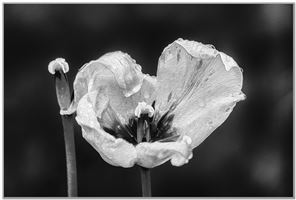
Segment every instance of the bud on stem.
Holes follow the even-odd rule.
[[[71,96],[70,89],[66,73],[69,71],[69,67],[67,62],[62,58],[57,58],[49,63],[48,70],[50,73],[54,75],[55,80],[56,92],[58,103],[60,107],[61,110],[65,110],[69,108],[71,101]]]
[[[66,74],[59,70],[58,72],[57,70],[54,76],[55,80],[56,92],[58,103],[60,107],[61,110],[67,110],[69,107],[71,103],[71,95],[69,86]]]
[[[67,178],[68,194],[69,197],[73,197],[77,196],[77,176],[76,163],[75,142],[74,137],[73,118],[73,114],[68,115],[62,115],[62,120],[64,132],[65,149],[66,155]],[[71,94],[69,85],[68,80],[66,74],[69,69],[67,62],[62,58],[58,58],[49,63],[48,70],[50,73],[54,75],[56,91],[57,98],[59,106],[61,111],[68,109],[71,103]]]

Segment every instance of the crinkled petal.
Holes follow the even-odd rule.
[[[133,145],[120,138],[116,139],[108,133],[103,130],[97,120],[97,116],[102,114],[108,105],[108,101],[104,95],[104,92],[98,93],[101,91],[94,91],[85,95],[80,101],[77,108],[77,113],[76,120],[82,128],[82,135],[101,156],[106,162],[112,165],[117,166],[126,167],[124,168],[132,167],[135,163],[144,167],[151,168],[155,167],[169,160],[171,160],[172,165],[177,166],[181,166],[186,163],[192,156],[191,141],[190,137],[186,136],[182,137],[182,139],[175,142],[160,142],[148,143],[146,142],[138,144],[136,147]],[[96,104],[100,101],[105,103]]]
[[[136,161],[137,155],[135,147],[131,144],[120,138],[118,140],[103,130],[97,120],[96,112],[95,114],[96,99],[98,95],[97,91],[93,92],[85,95],[79,102],[77,109],[77,113],[76,120],[82,128],[82,134],[85,139],[92,145],[105,161],[110,164],[115,166],[128,167],[132,167]],[[102,105],[96,105],[101,107]],[[104,108],[99,108],[102,110]]]
[[[164,49],[159,61],[157,76],[158,84],[156,102],[156,108],[161,112],[165,112],[170,109],[175,116],[172,126],[176,127],[180,135],[187,135],[193,139],[193,148],[198,145],[216,128],[224,122],[237,102],[245,98],[241,91],[243,78],[241,70],[233,59],[227,55],[214,49],[211,45],[205,45],[201,43],[179,39]],[[208,123],[204,122],[209,122],[211,128],[206,128]]]
[[[123,95],[127,97],[139,91],[141,87],[144,77],[141,71],[141,67],[127,54],[119,51],[116,52],[108,53],[96,60],[88,63],[83,66],[78,73],[74,82],[74,104],[78,104],[78,102],[83,96],[85,94],[90,91],[95,90],[100,87],[105,85],[112,84],[109,86],[115,85],[118,89],[117,91],[119,96]]]
[[[177,166],[181,166],[188,162],[188,160],[192,158],[191,140],[188,136],[184,136],[181,141],[171,142],[163,142],[146,143],[148,142],[141,143],[136,146],[137,154],[137,164],[144,167],[148,168],[152,168],[160,165],[169,160],[171,160],[172,165]]]
[[[106,67],[113,73],[118,85],[122,90],[123,95],[127,97],[128,97],[137,92],[140,90],[144,76],[141,71],[141,66],[137,64],[136,63],[129,55],[118,51],[119,52],[108,53],[101,57],[98,61],[104,65]]]
[[[134,95],[135,100],[140,100],[138,101],[139,103],[141,99],[142,100],[148,104],[151,105],[155,99],[156,95],[157,80],[155,76],[151,76],[147,74],[145,74],[141,89],[140,88],[139,92]]]
[[[119,118],[121,118],[122,123],[127,123],[127,122],[130,118],[134,116],[136,107],[138,106],[138,102],[146,102],[147,104],[151,104],[153,99],[153,95],[155,90],[155,82],[154,78],[149,76],[150,75],[145,75],[144,78],[143,82],[139,91],[132,95],[128,97],[127,97],[122,94],[122,89],[116,84],[118,83],[113,80],[114,81],[105,82],[104,86],[100,79],[96,79],[94,84],[98,86],[98,87],[92,90],[100,91],[100,93],[104,92],[105,94],[109,99],[109,104],[111,108],[112,108]],[[100,100],[98,103],[101,104]]]
[[[130,115],[134,113],[134,109],[139,101],[149,102],[153,95],[155,88],[156,81],[155,78],[148,75],[142,74],[140,66],[127,54],[120,52],[115,52],[106,54],[100,58],[85,65],[78,73],[74,82],[74,100],[68,112],[73,112],[79,101],[86,93],[103,88],[106,94],[109,98],[111,107],[124,119],[128,119]]]

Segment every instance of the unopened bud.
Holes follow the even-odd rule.
[[[57,58],[49,63],[48,70],[50,73],[54,75],[55,80],[56,92],[58,103],[60,107],[61,110],[67,110],[69,107],[71,103],[71,96],[70,89],[68,81],[66,74],[69,70],[69,67],[67,62],[62,58]]]
[[[67,62],[66,62],[64,58],[56,58],[56,59],[50,62],[48,66],[48,71],[52,74],[54,75],[56,72],[56,71],[60,71],[61,70],[65,73],[67,73],[69,70],[69,66]]]

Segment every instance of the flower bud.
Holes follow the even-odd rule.
[[[48,71],[52,74],[54,75],[55,80],[56,92],[58,103],[60,107],[61,110],[67,110],[69,107],[71,103],[71,95],[68,80],[66,74],[69,70],[69,67],[67,62],[62,58],[57,58],[49,63],[48,67]]]

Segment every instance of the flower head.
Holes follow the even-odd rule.
[[[77,74],[74,84],[74,99],[69,109],[64,112],[69,113],[77,111],[76,119],[82,128],[82,135],[98,152],[105,161],[116,166],[131,167],[135,164],[149,168],[157,166],[169,160],[175,166],[180,166],[188,162],[192,155],[192,150],[196,147],[214,131],[219,126],[225,121],[238,101],[244,100],[245,96],[241,91],[243,78],[241,70],[232,58],[208,45],[188,40],[178,39],[164,49],[159,59],[158,68],[156,77],[141,73],[141,67],[127,54],[120,52],[108,53],[99,58],[84,65]]]

